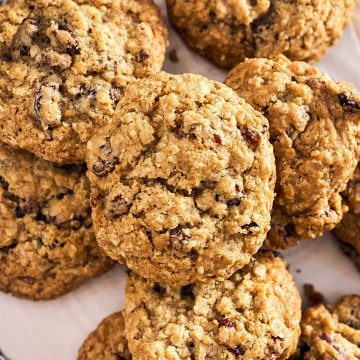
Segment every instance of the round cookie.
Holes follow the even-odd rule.
[[[132,358],[129,352],[125,335],[125,324],[122,312],[117,312],[104,319],[93,332],[89,334],[89,335],[81,347],[78,354],[78,360],[131,360]]]
[[[349,211],[344,216],[342,220],[333,231],[336,236],[340,241],[341,246],[344,252],[350,257],[360,270],[360,167],[359,163],[352,178],[349,182],[345,191],[341,194],[345,204],[349,207]]]
[[[294,1],[286,0],[259,0],[255,1],[229,0],[167,0],[169,19],[188,45],[220,66],[226,68],[231,68],[247,57],[261,57],[270,58],[280,54],[284,54],[293,60],[300,60],[311,62],[319,60],[333,44],[338,41],[351,16],[356,0],[325,0],[321,1],[301,0]]]
[[[22,150],[15,150],[5,145],[0,145],[0,290],[17,296],[35,300],[55,298],[79,286],[87,280],[103,273],[110,269],[113,263],[98,246],[92,228],[90,202],[90,187],[82,166],[74,166],[58,167]]]
[[[354,87],[344,82],[336,83],[313,67],[303,62],[292,62],[284,57],[280,56],[272,60],[264,59],[250,59],[238,65],[227,75],[226,84],[234,89],[237,93],[268,118],[270,126],[270,140],[273,144],[277,171],[276,197],[274,203],[271,228],[266,245],[271,248],[286,248],[295,245],[298,241],[319,236],[335,227],[342,218],[344,207],[341,200],[340,192],[343,191],[357,164],[360,115],[360,95]]]
[[[174,75],[161,73],[135,82],[128,86],[111,124],[102,128],[88,143],[88,176],[92,185],[93,219],[98,242],[111,258],[124,262],[141,275],[154,281],[183,285],[196,281],[205,281],[212,278],[227,278],[235,271],[248,263],[250,258],[261,246],[269,229],[270,213],[274,195],[275,169],[272,148],[268,140],[268,121],[225,85],[192,74]]]
[[[299,355],[293,359],[314,360],[319,359],[328,360],[360,359],[360,296],[346,296],[342,298],[332,307],[327,307],[320,305],[306,310],[301,323],[302,333],[300,343]]]
[[[186,360],[225,359],[229,360],[242,359],[288,359],[296,349],[300,332],[301,300],[292,278],[287,270],[285,261],[275,253],[259,251],[247,266],[233,274],[228,280],[194,284],[180,287],[162,285],[148,281],[131,272],[126,286],[126,303],[124,311],[126,334],[130,351],[134,360],[147,359],[177,359]]]
[[[121,97],[125,84],[134,77],[142,77],[161,70],[167,43],[167,31],[158,10],[151,0],[88,0],[9,0],[0,9],[0,134],[3,142],[16,147],[25,149],[46,160],[61,163],[82,163],[85,156],[86,143],[99,127],[107,123],[113,114],[117,103]]]

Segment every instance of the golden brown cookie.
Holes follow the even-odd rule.
[[[302,333],[301,337],[299,355],[293,359],[316,360],[353,360],[360,359],[360,296],[352,295],[354,296],[346,296],[342,298],[333,306],[326,307],[323,305],[319,305],[306,310],[301,323]]]
[[[340,241],[341,247],[346,254],[350,256],[350,257],[360,270],[360,166],[359,163],[352,178],[347,185],[346,190],[342,193],[342,197],[345,203],[349,208],[349,210],[344,216],[342,220],[334,230],[334,233]]]
[[[117,312],[104,319],[93,332],[89,334],[89,335],[81,347],[78,354],[78,360],[131,360],[132,358],[129,352],[125,335],[125,324],[122,312]]]
[[[15,150],[0,143],[0,290],[17,296],[35,300],[56,298],[79,286],[87,280],[103,273],[110,269],[113,263],[97,245],[92,228],[89,185],[83,166],[71,166],[59,167],[36,157],[22,150]]]
[[[199,280],[204,281],[213,278],[226,278],[249,262],[250,258],[260,247],[269,229],[270,213],[274,194],[275,170],[272,148],[268,140],[268,125],[266,119],[226,86],[197,75],[172,75],[162,73],[132,83],[126,90],[111,124],[102,128],[88,143],[88,176],[92,185],[93,218],[98,241],[108,255],[114,259],[126,262],[129,267],[143,276],[152,280],[183,285]]]
[[[168,11],[170,20],[188,45],[220,66],[226,68],[231,68],[247,57],[263,57],[270,58],[280,54],[284,54],[293,60],[301,60],[311,62],[319,60],[340,37],[351,16],[356,0],[324,0],[320,1],[304,0],[258,0],[254,1],[248,0],[167,0]]]
[[[246,360],[263,359],[288,359],[296,349],[300,332],[301,300],[292,278],[287,270],[285,261],[276,254],[261,251],[253,257],[249,265],[238,271],[227,280],[193,284],[181,287],[166,286],[143,279],[134,273],[130,273],[126,289],[126,304],[124,309],[126,336],[133,359],[163,360],[168,359],[195,360],[220,359],[229,360],[242,359]]]
[[[266,245],[271,248],[286,248],[294,245],[301,240],[320,236],[326,231],[333,229],[340,221],[343,215],[344,207],[341,200],[340,192],[343,191],[357,164],[360,117],[360,94],[352,85],[342,82],[336,83],[317,69],[304,62],[292,62],[284,57],[280,56],[272,60],[262,59],[250,59],[234,68],[228,75],[225,83],[234,89],[237,93],[268,118],[270,126],[270,140],[273,144],[276,161],[277,174],[276,195],[272,217],[272,226]]]
[[[117,103],[121,97],[125,84],[134,77],[142,77],[161,70],[167,43],[167,31],[158,10],[151,0],[88,0],[10,0],[0,7],[0,133],[2,140],[12,146],[25,149],[47,160],[60,163],[78,163],[84,160],[86,143],[99,127],[107,123],[113,114]]]

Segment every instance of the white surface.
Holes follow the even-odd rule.
[[[93,330],[102,318],[121,308],[123,303],[124,269],[119,266],[107,274],[89,282],[77,290],[59,299],[48,302],[40,302],[36,303],[17,299],[11,296],[0,293],[0,349],[12,360],[67,360],[76,359],[77,350],[89,332]],[[290,264],[290,269],[300,289],[304,283],[310,283],[323,293],[328,301],[333,301],[342,294],[353,293],[360,293],[360,277],[354,266],[339,250],[336,243],[329,234],[322,238],[306,242],[286,252],[286,257]],[[358,71],[360,62],[360,47],[356,39],[354,30],[349,28],[345,33],[341,42],[335,46],[319,65],[322,70],[326,71],[335,78],[347,80],[355,83],[360,89],[360,72]],[[176,49],[181,62],[175,64],[168,61],[165,65],[165,70],[174,73],[191,72],[201,74],[220,81],[224,79],[225,73],[210,64],[200,57],[186,49],[176,34],[172,30],[169,50]]]

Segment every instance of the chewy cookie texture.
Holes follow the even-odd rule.
[[[57,297],[77,287],[87,280],[103,273],[110,269],[113,263],[98,246],[92,228],[90,202],[90,187],[82,166],[56,166],[22,150],[15,150],[0,143],[0,290],[11,293],[16,296],[36,300],[43,300]]]
[[[326,53],[330,46],[337,42],[350,19],[356,0],[324,0],[320,1],[304,0],[268,0],[246,1],[216,0],[167,0],[169,19],[188,45],[220,66],[226,68],[231,68],[247,57],[258,57],[271,58],[282,53],[293,60],[301,60],[309,62],[317,61]]]
[[[288,359],[296,350],[300,329],[299,325],[301,316],[300,297],[291,276],[287,270],[285,261],[276,254],[261,251],[251,259],[251,263],[238,271],[225,281],[212,281],[179,287],[162,285],[146,280],[131,272],[129,276],[126,291],[126,302],[124,311],[126,335],[130,351],[134,359],[158,359],[190,360],[221,359],[233,360],[238,359]]]
[[[99,0],[9,0],[0,7],[0,133],[2,141],[12,146],[25,149],[47,160],[60,163],[79,163],[84,162],[86,143],[98,128],[109,121],[128,81],[135,77],[142,77],[160,71],[162,65],[167,44],[167,32],[159,11],[150,0],[119,0],[115,1]]]
[[[117,312],[105,318],[91,334],[87,338],[81,347],[78,354],[78,360],[131,360],[132,358],[129,352],[125,335],[125,325],[122,312]]]
[[[272,60],[264,59],[249,59],[235,67],[227,76],[226,84],[234,89],[237,93],[268,118],[270,127],[270,140],[274,148],[277,173],[276,196],[272,213],[272,222],[266,245],[271,248],[287,248],[294,245],[301,240],[322,235],[325,231],[332,230],[341,220],[345,209],[340,195],[354,171],[357,163],[360,116],[360,94],[352,85],[342,82],[336,83],[313,67],[304,62],[292,62],[284,57],[280,56]]]
[[[196,75],[186,74],[177,76],[161,73],[145,79],[136,81],[128,86],[111,123],[101,129],[88,143],[88,176],[92,185],[92,195],[93,219],[98,241],[108,255],[114,259],[126,262],[129,267],[143,276],[156,281],[181,285],[216,278],[226,278],[249,262],[251,256],[260,248],[269,229],[270,213],[274,195],[275,169],[273,153],[268,138],[268,124],[266,119],[226,86]]]
[[[349,182],[345,191],[341,194],[345,203],[349,207],[349,211],[344,216],[339,225],[334,229],[334,233],[340,241],[341,246],[344,252],[351,258],[360,271],[360,166],[358,165],[352,178]]]
[[[313,360],[342,360],[346,359],[353,360],[360,359],[360,296],[346,296],[342,298],[333,306],[328,306],[320,305],[307,309],[304,314],[301,324],[302,334],[301,333],[300,344],[298,354],[290,359]]]

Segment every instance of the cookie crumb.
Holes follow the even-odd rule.
[[[179,62],[179,58],[177,52],[177,50],[175,49],[171,50],[169,53],[169,57],[170,61],[174,63],[178,63]]]
[[[325,298],[323,294],[315,290],[314,286],[311,284],[304,284],[303,287],[305,296],[311,306],[317,305],[325,303]]]

